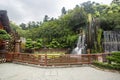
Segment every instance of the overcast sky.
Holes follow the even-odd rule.
[[[61,15],[61,9],[63,6],[67,9],[66,10],[74,8],[76,4],[77,5],[78,4],[79,5],[80,3],[88,1],[89,0],[0,0],[0,10],[7,10],[9,19],[11,20],[9,21],[12,21],[18,24],[23,23],[21,22],[26,23],[30,21],[42,21],[44,17],[44,15],[48,15],[50,17],[54,17],[56,18]],[[110,4],[112,0],[90,0],[93,1],[105,4]]]

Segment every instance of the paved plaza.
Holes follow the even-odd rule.
[[[22,65],[10,63],[3,63],[5,64],[0,64],[0,80],[120,80],[120,74],[118,73],[111,72],[98,70],[94,68],[90,67],[77,67],[61,68],[43,68],[33,67]]]

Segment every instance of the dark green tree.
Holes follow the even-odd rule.
[[[62,14],[62,15],[66,14],[66,10],[64,6],[61,10]]]
[[[43,22],[47,22],[49,19],[48,15],[45,15],[43,21]]]
[[[113,0],[111,4],[116,4],[120,5],[120,0]]]
[[[20,26],[23,30],[24,30],[28,29],[26,28],[26,24],[25,23],[21,23]]]
[[[93,14],[95,11],[93,7],[95,3],[95,2],[88,1],[81,4],[81,5],[87,13],[89,13]]]

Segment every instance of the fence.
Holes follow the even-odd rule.
[[[0,63],[2,63],[6,62],[6,58],[5,54],[1,53],[0,54]]]
[[[55,55],[51,54],[52,55],[48,54],[21,54],[23,53],[19,54],[15,53],[17,54],[6,54],[6,60],[9,61],[19,62],[23,63],[34,64],[44,66],[50,66],[55,65],[53,66],[64,65],[72,65],[76,64],[74,65],[83,64],[90,64],[94,62],[92,61],[107,61],[106,56],[110,54],[83,54],[79,55],[71,54],[64,54],[60,55],[54,54]]]

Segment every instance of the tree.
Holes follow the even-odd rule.
[[[87,17],[86,13],[83,8],[76,7],[76,9],[75,7],[73,12],[72,13],[70,21],[69,19],[70,23],[69,21],[69,26],[71,26],[71,27],[74,32],[79,31],[81,27],[84,27],[85,28],[87,21]],[[69,14],[68,13],[68,15],[69,15]]]
[[[49,18],[48,15],[45,15],[43,21],[43,22],[47,22]]]
[[[120,30],[120,14],[118,13],[114,13],[110,14],[107,14],[101,17],[100,20],[100,25],[103,30],[113,30],[117,28],[119,28]]]
[[[53,16],[50,20],[50,21],[54,21],[55,20]]]
[[[95,11],[93,7],[95,3],[95,2],[88,1],[81,4],[81,5],[87,13],[89,13],[93,14]]]
[[[25,44],[26,50],[26,52],[32,53],[33,51],[34,46],[33,45],[33,41],[31,39],[27,39]]]
[[[24,35],[27,33],[27,30],[22,30],[22,28],[19,28],[21,27],[12,22],[10,22],[10,26],[12,30],[12,31],[17,32],[19,32],[17,33],[21,36],[19,37],[24,37],[28,35]]]
[[[21,23],[20,26],[23,30],[26,30],[26,24],[25,23]]]
[[[38,23],[37,25],[38,22],[33,21],[29,21],[28,24],[28,26],[26,26],[30,29],[33,28],[38,27]]]
[[[62,15],[66,14],[66,10],[64,6],[61,10],[62,14]]]
[[[99,12],[101,14],[106,14],[105,10],[110,6],[103,4],[99,5],[101,4],[94,6],[95,12]]]
[[[115,4],[120,5],[120,0],[113,0],[111,4]]]

